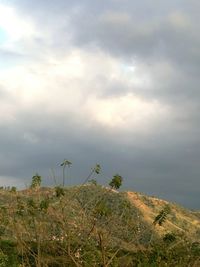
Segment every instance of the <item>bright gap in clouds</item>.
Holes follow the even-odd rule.
[[[31,21],[30,22],[26,16],[24,19],[20,17],[17,13],[14,8],[6,5],[0,4],[0,30],[4,32],[4,36],[6,36],[5,42],[5,46],[11,48],[16,48],[13,46],[13,42],[15,42],[21,39],[31,37],[35,32],[34,26]]]
[[[168,115],[168,109],[160,104],[155,100],[148,101],[139,97],[136,95],[130,93],[120,97],[116,97],[107,99],[103,99],[93,98],[89,100],[88,105],[88,112],[92,117],[95,121],[105,126],[113,128],[121,128],[122,131],[127,130],[134,129],[134,131],[147,131],[151,129],[160,118]]]
[[[0,27],[0,44],[2,44],[6,39],[7,38],[6,35],[5,31]]]

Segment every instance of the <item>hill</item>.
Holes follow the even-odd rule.
[[[85,185],[68,188],[57,187],[53,188],[39,188],[13,192],[5,190],[0,190],[0,216],[1,222],[0,227],[1,241],[0,266],[77,266],[114,266],[124,267],[141,266],[200,266],[200,212],[191,211],[172,203],[153,197],[134,192],[119,192],[106,187],[90,183]]]
[[[200,212],[196,211],[196,212],[186,209],[176,204],[167,202],[167,201],[154,197],[146,196],[145,195],[133,192],[127,192],[127,196],[130,201],[142,214],[144,219],[148,224],[152,225],[153,222],[157,214],[167,205],[170,207],[170,211],[168,215],[167,219],[164,225],[156,225],[154,230],[160,237],[168,232],[175,232],[183,235],[188,237],[189,239],[199,241],[200,239]]]

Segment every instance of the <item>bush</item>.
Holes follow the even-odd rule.
[[[58,186],[56,187],[55,188],[56,197],[60,197],[65,195],[65,193],[63,187]]]
[[[0,251],[0,267],[7,267],[8,265],[8,256],[3,253],[3,251]]]
[[[36,173],[32,178],[31,189],[38,189],[40,187],[42,178],[41,177],[40,175]]]
[[[119,189],[122,183],[123,178],[118,174],[117,174],[113,176],[113,178],[109,184],[111,187],[111,188],[118,189]]]

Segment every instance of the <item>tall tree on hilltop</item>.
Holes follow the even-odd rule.
[[[69,167],[73,164],[71,162],[65,159],[64,160],[61,164],[60,166],[63,167],[63,188],[65,185],[65,169],[67,165]]]

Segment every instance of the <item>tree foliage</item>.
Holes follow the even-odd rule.
[[[32,177],[31,189],[38,189],[40,187],[42,179],[40,175],[37,173]]]
[[[166,205],[159,213],[155,218],[153,223],[154,225],[159,224],[157,225],[162,226],[163,224],[166,220],[168,215],[169,215],[170,211],[170,206],[168,205]]]
[[[113,176],[113,178],[109,184],[111,187],[111,188],[115,189],[119,189],[122,184],[123,178],[118,174],[117,174]]]

